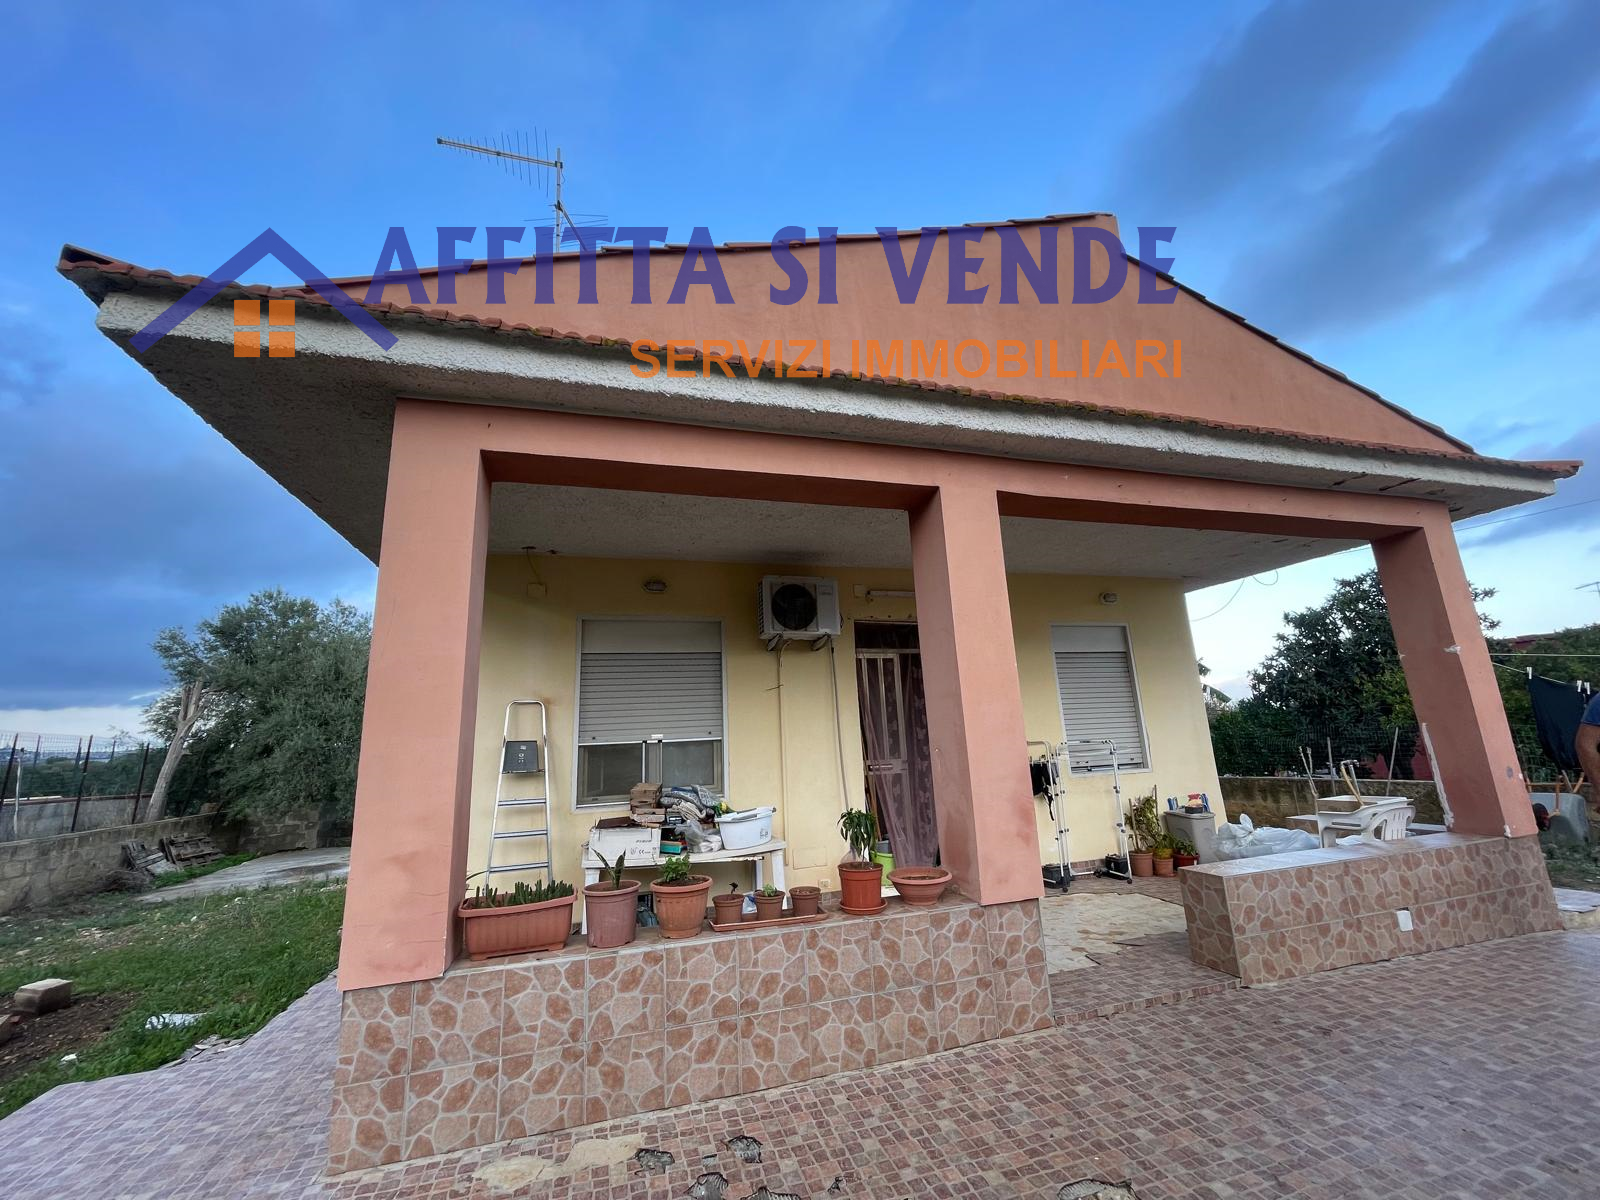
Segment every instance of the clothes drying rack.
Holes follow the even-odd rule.
[[[1093,748],[1097,757],[1103,753],[1108,760],[1112,779],[1113,819],[1118,848],[1117,856],[1106,856],[1105,865],[1093,872],[1097,876],[1123,879],[1131,885],[1132,879],[1129,856],[1126,817],[1121,795],[1119,753],[1115,740],[1107,739],[1076,739],[1065,742],[1059,747],[1060,757],[1066,759],[1069,775],[1075,751],[1084,756]],[[1101,768],[1091,764],[1087,769],[1094,773]]]
[[[1121,798],[1119,757],[1115,741],[1111,739],[1078,739],[1056,744],[1040,741],[1029,741],[1030,763],[1044,765],[1046,782],[1045,800],[1055,829],[1057,855],[1056,876],[1052,879],[1048,871],[1045,875],[1047,884],[1067,892],[1074,878],[1111,877],[1133,882],[1129,865],[1126,820]],[[1070,831],[1066,809],[1067,791],[1066,780],[1070,776],[1074,751],[1083,756],[1092,750],[1097,758],[1104,754],[1112,776],[1113,823],[1119,853],[1107,857],[1103,866],[1095,870],[1072,870],[1070,848]]]
[[[1044,767],[1046,805],[1054,827],[1058,860],[1054,878],[1048,868],[1044,871],[1045,886],[1059,888],[1062,893],[1069,891],[1072,879],[1093,877],[1097,872],[1085,870],[1073,871],[1070,854],[1069,830],[1066,814],[1066,793],[1061,766],[1063,747],[1042,741],[1029,741],[1030,764]]]

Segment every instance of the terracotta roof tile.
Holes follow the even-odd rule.
[[[1088,414],[1267,437],[1283,441],[1378,452],[1402,458],[1419,458],[1507,467],[1556,479],[1575,475],[1582,463],[1509,460],[1476,454],[1468,448],[1459,453],[1403,447],[1278,430],[1194,417],[1182,417],[1116,406],[1036,397],[929,380],[852,376],[845,370],[835,367],[827,378],[858,384],[918,389],[1009,404],[1042,405]],[[62,248],[57,270],[98,303],[117,281],[191,287],[203,282],[203,277],[141,267],[69,244]],[[578,347],[622,347],[627,343],[599,335],[555,331],[551,327],[504,323],[501,319],[459,314],[444,309],[355,301],[369,312],[394,318],[415,318],[443,325],[501,333],[526,334],[542,340]],[[280,290],[266,285],[233,283],[223,290],[222,296],[265,296],[293,294],[300,299],[332,309],[331,303],[309,288]],[[1280,345],[1285,345],[1236,314],[1205,301],[1211,307]],[[681,362],[706,367],[706,357],[698,351],[683,351]],[[1343,379],[1344,375],[1291,347],[1284,346],[1317,367]],[[757,373],[776,373],[777,363],[771,359],[755,362]],[[1206,298],[1160,272],[1153,272],[1201,300]],[[1399,408],[1370,390],[1354,383],[1350,385],[1391,407]],[[1431,429],[1438,427],[1412,417]]]

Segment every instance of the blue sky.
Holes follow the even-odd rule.
[[[92,329],[93,307],[52,269],[65,240],[144,264],[204,273],[269,224],[332,274],[370,272],[386,226],[515,224],[542,217],[542,196],[497,171],[437,150],[432,138],[547,129],[568,159],[570,207],[623,224],[667,224],[678,241],[703,224],[720,240],[765,240],[782,224],[862,229],[1109,209],[1123,225],[1176,225],[1176,274],[1210,296],[1495,455],[1600,458],[1594,353],[1600,342],[1600,4],[1472,1],[948,4],[856,0],[771,6],[321,5],[6,6],[0,29],[8,54],[0,137],[10,183],[0,197],[0,555],[0,618],[9,636],[0,669],[0,728],[76,733],[137,724],[137,707],[162,681],[148,643],[161,626],[190,623],[263,586],[370,603],[372,568]],[[1500,589],[1489,609],[1516,633],[1600,619],[1600,597],[1578,588],[1600,573],[1599,471],[1566,484],[1540,515],[1460,535],[1473,581]],[[1197,645],[1226,690],[1263,654],[1282,611],[1318,601],[1333,578],[1371,565],[1362,551],[1193,596]],[[271,262],[257,278],[288,282]]]

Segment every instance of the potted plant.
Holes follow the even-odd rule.
[[[817,915],[820,910],[820,901],[821,891],[820,887],[809,885],[801,885],[790,889],[789,894],[793,916],[800,917]]]
[[[652,884],[653,901],[662,936],[671,939],[690,937],[699,932],[704,920],[708,894],[712,883],[711,876],[690,873],[691,859],[686,851],[666,859],[657,878]]]
[[[852,857],[839,865],[841,884],[841,911],[854,915],[865,915],[881,911],[886,906],[882,894],[882,865],[869,859],[878,838],[877,822],[873,813],[866,809],[848,809],[840,815],[838,826]]]
[[[565,882],[540,880],[534,886],[519,882],[508,893],[489,885],[479,886],[457,909],[462,921],[467,954],[474,960],[513,954],[563,949],[572,929],[572,914],[576,899],[573,887]]]
[[[620,850],[614,861],[608,863],[603,854],[595,851],[604,869],[604,877],[599,881],[584,887],[588,946],[595,949],[616,948],[630,943],[635,939],[637,923],[637,896],[641,886],[638,881],[623,881],[622,874],[626,865],[626,850]]]
[[[902,898],[910,905],[925,906],[935,904],[952,881],[950,872],[940,867],[903,866],[894,868],[889,874],[890,880]]]
[[[714,923],[720,925],[739,923],[743,918],[744,895],[740,892],[737,883],[729,883],[729,892],[713,897],[714,915]]]
[[[754,898],[758,920],[774,920],[782,917],[785,897],[785,892],[771,884],[767,884],[756,891]]]
[[[1129,855],[1131,874],[1137,877],[1148,877],[1154,874],[1153,853],[1156,844],[1163,836],[1158,817],[1156,792],[1152,789],[1147,795],[1134,798],[1129,807],[1128,829],[1133,841],[1133,847]]]
[[[1195,845],[1186,839],[1180,838],[1173,838],[1174,852],[1173,859],[1175,868],[1181,868],[1198,864],[1198,855]]]
[[[1163,833],[1156,840],[1152,848],[1154,875],[1168,877],[1174,875],[1174,840],[1169,834]]]

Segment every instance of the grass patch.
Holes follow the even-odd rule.
[[[342,883],[321,882],[150,905],[118,892],[86,897],[55,908],[0,919],[0,995],[43,976],[73,978],[79,995],[115,993],[135,996],[133,1004],[101,1039],[77,1050],[79,1061],[69,1070],[54,1059],[0,1083],[0,1117],[57,1085],[146,1070],[170,1061],[207,1036],[242,1037],[255,1032],[334,968],[345,892]],[[202,1019],[189,1027],[145,1030],[148,1017],[165,1012],[203,1013]]]
[[[212,874],[223,869],[249,861],[259,856],[253,853],[242,853],[223,857],[207,863],[185,868],[179,871],[158,876],[153,884],[155,888],[160,889],[193,879]]]
[[[1600,848],[1582,844],[1545,842],[1544,849],[1549,877],[1553,886],[1592,891],[1600,890]]]

